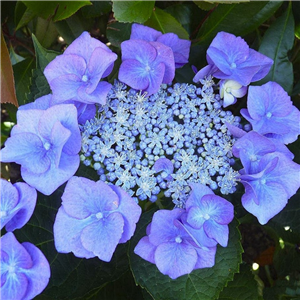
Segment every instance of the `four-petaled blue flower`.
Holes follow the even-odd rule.
[[[1,230],[5,226],[6,231],[13,231],[22,227],[26,224],[32,215],[36,204],[37,195],[36,190],[25,183],[20,182],[13,184],[3,179],[0,179],[1,187],[0,212],[0,216]]]
[[[207,59],[208,65],[199,71],[195,76],[193,80],[197,82],[206,76],[213,75],[215,78],[233,80],[238,82],[243,86],[247,86],[252,82],[260,80],[267,75],[273,63],[273,60],[258,52],[250,48],[247,44],[241,37],[237,37],[232,34],[224,32],[219,32],[213,40],[207,51]]]
[[[77,112],[75,106],[70,104],[63,104],[53,106],[45,110],[38,109],[18,110],[17,115],[17,124],[12,128],[11,135],[5,142],[5,146],[0,152],[0,160],[3,162],[15,162],[21,165],[21,174],[23,179],[30,185],[46,195],[50,195],[61,185],[74,175],[78,168],[79,164],[79,153],[81,146],[81,138],[77,121]]]
[[[40,250],[35,246],[29,242],[25,242],[21,244],[17,241],[13,233],[9,232],[1,237],[1,253],[0,257],[1,265],[1,290],[0,295],[2,300],[28,300],[32,299],[43,291],[49,282],[50,274],[50,267],[48,261]]]
[[[292,103],[289,96],[280,85],[275,82],[269,82],[261,86],[253,86],[249,87],[249,90],[247,102],[247,109],[242,109],[241,114],[251,123],[253,130],[270,138],[274,138],[285,144],[291,143],[295,141],[300,133],[300,112]]]
[[[119,80],[137,90],[141,90],[147,92],[148,95],[151,95],[158,91],[162,83],[171,83],[175,75],[174,55],[171,49],[163,44],[158,42],[149,42],[142,40],[128,40],[121,43],[122,59],[122,63],[120,67],[118,76]]]
[[[174,33],[170,33],[162,34],[161,32],[149,27],[139,24],[134,23],[132,27],[130,39],[134,39],[143,40],[151,42],[152,41],[156,41],[161,43],[171,48],[174,54],[175,66],[177,68],[179,68],[186,64],[188,61],[190,49],[191,41],[187,40],[181,39]]]
[[[214,266],[216,249],[215,244],[209,248],[201,246],[184,226],[182,223],[181,218],[185,213],[185,209],[176,208],[172,210],[160,210],[155,213],[151,222],[147,228],[147,235],[141,239],[135,248],[134,252],[149,262],[154,263],[162,274],[167,275],[171,278],[175,279],[183,275],[191,273],[195,269]]]
[[[53,94],[52,100],[52,104],[62,103],[69,100],[76,101],[87,104],[92,104],[97,103],[102,105],[106,103],[106,98],[107,94],[111,88],[111,84],[105,81],[99,82],[101,78],[109,75],[112,71],[114,62],[118,56],[110,50],[106,45],[96,39],[91,37],[88,32],[84,32],[71,44],[70,44],[63,54],[58,56],[46,66],[44,73],[48,81]]]
[[[139,219],[141,212],[141,208],[122,188],[99,181],[95,182],[85,178],[77,177],[72,177],[67,184],[62,199],[62,205],[59,209],[54,224],[54,232],[55,246],[58,252],[64,253],[73,252],[75,256],[80,257],[89,258],[97,256],[100,259],[107,262],[110,261],[117,245],[128,241],[132,236],[135,230],[136,224]]]

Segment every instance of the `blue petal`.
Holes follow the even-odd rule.
[[[147,41],[156,41],[162,34],[162,33],[152,28],[140,24],[134,23],[133,25],[132,23],[131,34],[130,39],[139,39]]]
[[[157,267],[162,274],[167,275],[171,278],[175,279],[183,275],[191,273],[195,266],[197,261],[197,253],[193,246],[183,243],[178,243],[175,242],[171,243],[164,243],[158,246],[155,252],[155,262]]]
[[[70,217],[61,206],[56,215],[53,229],[54,235],[54,241],[56,250],[60,253],[66,253],[73,252],[76,257],[91,258],[95,256],[92,252],[86,250],[82,245],[80,238],[81,233],[84,228],[95,220],[88,218],[90,219],[79,220],[75,218]],[[65,233],[68,232],[68,234]]]
[[[147,235],[140,240],[134,249],[134,253],[138,255],[142,258],[154,264],[155,264],[154,254],[155,254],[156,247],[152,244],[150,243],[149,238]]]
[[[48,109],[51,105],[50,105],[52,97],[52,94],[49,94],[38,98],[33,102],[21,106],[17,109],[22,110],[35,109],[44,110]]]
[[[194,268],[194,269],[209,268],[213,267],[215,263],[215,258],[217,247],[213,247],[211,248],[195,248],[196,252],[197,252],[198,258],[197,262]]]
[[[204,224],[204,230],[207,235],[211,238],[215,239],[221,246],[226,247],[228,243],[229,231],[228,225],[221,225],[214,221],[215,220],[209,219],[211,220],[207,220]]]
[[[193,206],[201,206],[201,200],[204,195],[210,194],[214,194],[212,190],[205,185],[198,183],[192,183],[190,185],[192,189],[192,190],[189,197],[186,202],[186,209],[188,209]]]
[[[28,242],[22,243],[22,245],[27,251],[31,257],[33,262],[33,266],[28,270],[24,271],[27,277],[28,281],[28,285],[26,293],[24,296],[23,300],[28,300],[32,299],[39,294],[45,289],[48,284],[50,276],[50,266],[46,258],[42,252],[35,246]]]
[[[1,286],[1,299],[10,300],[23,300],[26,293],[27,288],[28,284],[28,280],[26,276],[22,273],[17,272],[19,273],[14,274],[14,276],[7,276],[5,282],[3,286]]]
[[[108,262],[110,261],[118,243],[119,243],[123,232],[124,222],[122,215],[118,212],[114,212],[109,215],[105,218],[99,220],[89,225],[82,230],[81,236],[81,240],[82,244],[87,250],[92,252],[102,260]]]
[[[153,166],[154,170],[158,173],[159,172],[164,171],[168,174],[172,174],[174,170],[174,168],[173,163],[169,159],[162,157],[155,161],[154,165]]]
[[[80,102],[88,104],[99,104],[104,105],[106,102],[107,95],[108,93],[111,89],[112,85],[109,83],[105,81],[100,81],[102,82],[99,82],[96,88],[93,92],[89,94],[87,93],[87,89],[85,86],[81,86],[78,90],[78,97],[80,101]]]

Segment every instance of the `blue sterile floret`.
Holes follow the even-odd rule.
[[[155,201],[159,192],[164,192],[167,197],[171,197],[176,206],[183,207],[190,191],[190,182],[199,182],[207,185],[214,189],[220,188],[222,193],[227,194],[235,191],[238,173],[231,168],[232,153],[231,148],[234,140],[228,132],[225,123],[229,123],[239,126],[240,118],[233,116],[231,112],[226,112],[221,109],[222,101],[214,93],[213,86],[202,88],[187,84],[161,85],[159,92],[149,97],[120,83],[116,82],[108,96],[107,104],[98,111],[97,117],[80,127],[82,135],[82,151],[81,158],[85,164],[93,166],[102,180],[121,186],[131,195],[141,200],[149,199]],[[165,166],[161,165],[164,159]]]
[[[21,244],[18,242],[13,233],[9,232],[1,237],[1,252],[0,256],[1,266],[1,286],[0,295],[2,300],[30,300],[34,298],[43,291],[49,282],[50,274],[50,267],[48,261],[40,250],[35,246],[29,242],[25,242]]]
[[[37,194],[36,190],[27,184],[20,182],[13,184],[3,179],[0,179],[1,185],[0,213],[1,230],[5,226],[6,231],[13,231],[22,227],[26,224],[32,215],[35,207],[37,198]]]
[[[134,252],[149,262],[154,263],[163,274],[167,275],[173,279],[189,273],[196,269],[211,267],[215,264],[216,244],[227,247],[229,230],[228,225],[232,220],[234,215],[233,206],[231,203],[220,197],[215,195],[211,189],[204,185],[198,183],[192,185],[192,191],[186,203],[186,209],[176,208],[172,210],[158,210],[153,216],[152,221],[148,226],[146,231],[147,235],[140,240],[134,250]]]
[[[118,244],[127,242],[132,236],[135,230],[136,224],[139,219],[141,212],[141,208],[122,188],[99,181],[95,182],[86,178],[73,176],[68,182],[62,197],[62,204],[57,213],[54,225],[54,232],[55,246],[58,252],[65,253],[73,252],[75,256],[79,257],[88,258],[97,257],[104,261],[110,261],[115,249]]]
[[[105,81],[100,81],[100,79],[109,75],[113,68],[114,62],[118,56],[110,50],[105,44],[94,38],[92,38],[88,32],[84,32],[69,45],[63,54],[58,56],[46,66],[44,73],[47,79],[53,94],[52,100],[52,104],[57,104],[69,101],[73,101],[90,105],[95,103],[104,104],[106,100],[106,96],[112,85]]]
[[[5,142],[5,146],[0,152],[0,160],[3,162],[15,162],[21,165],[21,174],[23,179],[30,185],[46,195],[50,195],[61,185],[74,175],[78,168],[79,164],[79,153],[81,144],[81,140],[77,117],[77,112],[75,106],[71,104],[59,104],[46,109],[19,109],[17,113],[17,124],[12,128],[11,135]]]

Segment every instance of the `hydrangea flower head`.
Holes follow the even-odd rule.
[[[81,146],[81,138],[77,121],[77,112],[75,106],[70,104],[54,105],[46,110],[36,109],[19,109],[17,113],[17,124],[12,128],[11,135],[5,142],[5,146],[0,152],[0,160],[3,162],[15,162],[21,165],[21,174],[24,181],[44,194],[49,195],[70,178],[77,171],[79,164],[79,157],[78,153]]]
[[[43,291],[49,282],[50,274],[50,267],[48,261],[40,250],[35,246],[29,242],[25,242],[21,244],[17,241],[13,233],[9,232],[1,237],[1,254],[0,258],[1,262],[1,299],[10,300],[28,300],[32,299]]]
[[[75,256],[80,257],[89,258],[97,256],[104,261],[110,261],[113,254],[118,243],[124,243],[128,241],[134,233],[136,225],[141,213],[141,209],[135,201],[121,188],[113,185],[108,185],[101,181],[95,182],[85,178],[77,177],[72,177],[67,184],[62,199],[62,205],[58,211],[54,225],[54,233],[55,245],[58,252],[64,253],[73,252]],[[66,237],[66,231],[69,231]]]
[[[134,23],[132,26],[131,34],[130,38],[131,40],[136,39],[152,42],[156,41],[161,43],[171,48],[174,54],[175,66],[176,68],[180,68],[188,62],[189,55],[191,42],[188,40],[180,39],[177,35],[173,33],[169,33],[163,34],[161,32],[149,27],[139,24]]]
[[[280,85],[275,82],[269,82],[261,86],[253,86],[249,87],[249,90],[247,104],[247,109],[242,109],[241,114],[251,123],[253,130],[270,138],[274,138],[285,144],[291,143],[295,141],[300,133],[300,111],[294,106],[293,106],[289,96]]]
[[[173,52],[169,47],[157,42],[149,42],[142,40],[128,40],[121,43],[122,59],[122,64],[121,64],[118,77],[120,81],[128,85],[137,90],[145,91],[149,95],[153,94],[158,91],[161,84],[164,83],[171,83],[175,75],[175,69]]]
[[[147,229],[147,236],[142,238],[137,245],[134,250],[135,253],[152,263],[155,263],[162,274],[167,275],[171,278],[175,279],[181,276],[189,273],[198,268],[210,267],[214,265],[216,247],[206,248],[205,249],[195,243],[194,239],[186,230],[181,222],[181,217],[186,211],[182,209],[176,208],[172,210],[160,210],[155,213],[151,222]]]
[[[32,215],[36,204],[37,195],[36,190],[25,183],[20,182],[18,183],[12,184],[4,179],[0,179],[1,186],[0,213],[0,217],[1,229],[5,226],[6,231],[12,231],[16,229],[19,229],[25,225],[28,221]]]
[[[213,40],[207,51],[207,61],[209,65],[199,71],[194,78],[194,82],[198,82],[202,78],[209,75],[212,75],[216,78],[236,81],[243,86],[247,86],[252,82],[260,80],[267,75],[273,63],[271,59],[250,48],[247,44],[241,37],[237,37],[232,34],[224,32],[219,32]]]
[[[63,54],[58,56],[46,66],[44,73],[50,85],[53,94],[52,103],[57,104],[70,100],[77,101],[88,104],[105,104],[106,100],[106,96],[111,87],[110,84],[104,81],[99,82],[101,78],[109,75],[112,70],[114,61],[117,59],[117,55],[110,50],[106,45],[92,37],[87,32],[83,32],[66,50]]]

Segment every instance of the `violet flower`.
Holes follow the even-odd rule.
[[[20,182],[13,184],[3,179],[0,179],[1,185],[0,213],[0,217],[1,229],[5,226],[6,231],[13,231],[22,227],[26,224],[32,215],[36,204],[37,196],[36,190],[25,183]]]
[[[287,203],[289,198],[294,195],[300,186],[300,166],[294,162],[284,154],[279,152],[274,152],[263,155],[261,158],[258,165],[251,169],[252,173],[247,173],[247,169],[242,169],[240,179],[245,188],[245,193],[242,197],[242,203],[245,209],[252,214],[257,217],[258,221],[263,225],[267,223],[270,219],[280,212],[284,208]]]
[[[6,300],[28,300],[32,299],[43,291],[49,282],[50,274],[50,267],[48,261],[40,250],[35,246],[29,242],[25,242],[21,244],[17,241],[13,233],[9,232],[1,237],[1,254],[0,258],[1,264],[1,299]]]
[[[117,245],[128,241],[132,236],[135,230],[136,224],[139,219],[141,212],[141,208],[124,190],[117,186],[107,184],[101,181],[95,182],[85,178],[77,177],[72,177],[67,184],[62,199],[62,205],[59,209],[54,224],[54,234],[55,246],[58,252],[64,253],[73,252],[75,256],[80,257],[89,258],[97,256],[101,260],[108,262],[110,261]],[[68,230],[68,235],[64,234]]]
[[[281,143],[288,144],[294,142],[300,133],[300,112],[292,103],[289,96],[280,85],[275,82],[269,82],[261,86],[250,86],[249,89],[247,104],[247,109],[242,109],[241,114],[251,123],[253,130],[270,138],[278,139]]]
[[[159,42],[171,48],[173,52],[174,56],[175,64],[175,68],[179,68],[186,64],[188,61],[191,43],[189,40],[181,39],[174,33],[170,33],[162,34],[161,32],[147,26],[134,23],[132,27],[130,39],[133,40],[135,39],[148,41],[153,43],[154,41]]]
[[[117,55],[110,50],[107,46],[89,35],[87,32],[83,32],[65,51],[63,54],[58,56],[46,66],[44,72],[53,93],[52,104],[62,103],[69,100],[82,102],[88,104],[105,104],[107,94],[111,88],[111,84],[104,81],[99,82],[101,78],[109,75],[112,70],[114,61],[117,59]]]
[[[181,217],[186,211],[182,209],[176,208],[172,210],[160,210],[155,213],[151,222],[147,229],[147,235],[140,240],[134,250],[135,253],[151,263],[155,263],[157,267],[162,274],[167,275],[171,278],[175,279],[183,275],[191,273],[195,269],[199,268],[212,267],[214,264],[215,259],[216,247],[208,248],[201,247],[184,227],[181,221]]]
[[[0,160],[3,162],[15,162],[21,165],[21,174],[24,181],[44,194],[49,195],[70,178],[77,171],[79,164],[79,153],[81,146],[81,138],[77,121],[77,112],[75,106],[70,104],[62,104],[53,106],[45,110],[38,109],[18,110],[17,115],[17,124],[12,128],[11,135],[5,142],[5,146],[0,152]]]
[[[175,69],[173,52],[169,47],[157,42],[149,42],[141,40],[128,40],[121,43],[122,59],[122,63],[119,70],[119,80],[124,83],[137,90],[141,90],[146,92],[150,95],[158,91],[162,83],[171,83],[175,75]]]
[[[213,40],[207,51],[207,59],[208,65],[199,71],[195,76],[193,80],[197,82],[206,76],[211,75],[218,79],[235,80],[243,86],[247,86],[252,82],[260,80],[267,75],[274,61],[254,50],[249,48],[247,44],[241,37],[237,37],[232,34],[224,32],[219,32]]]

